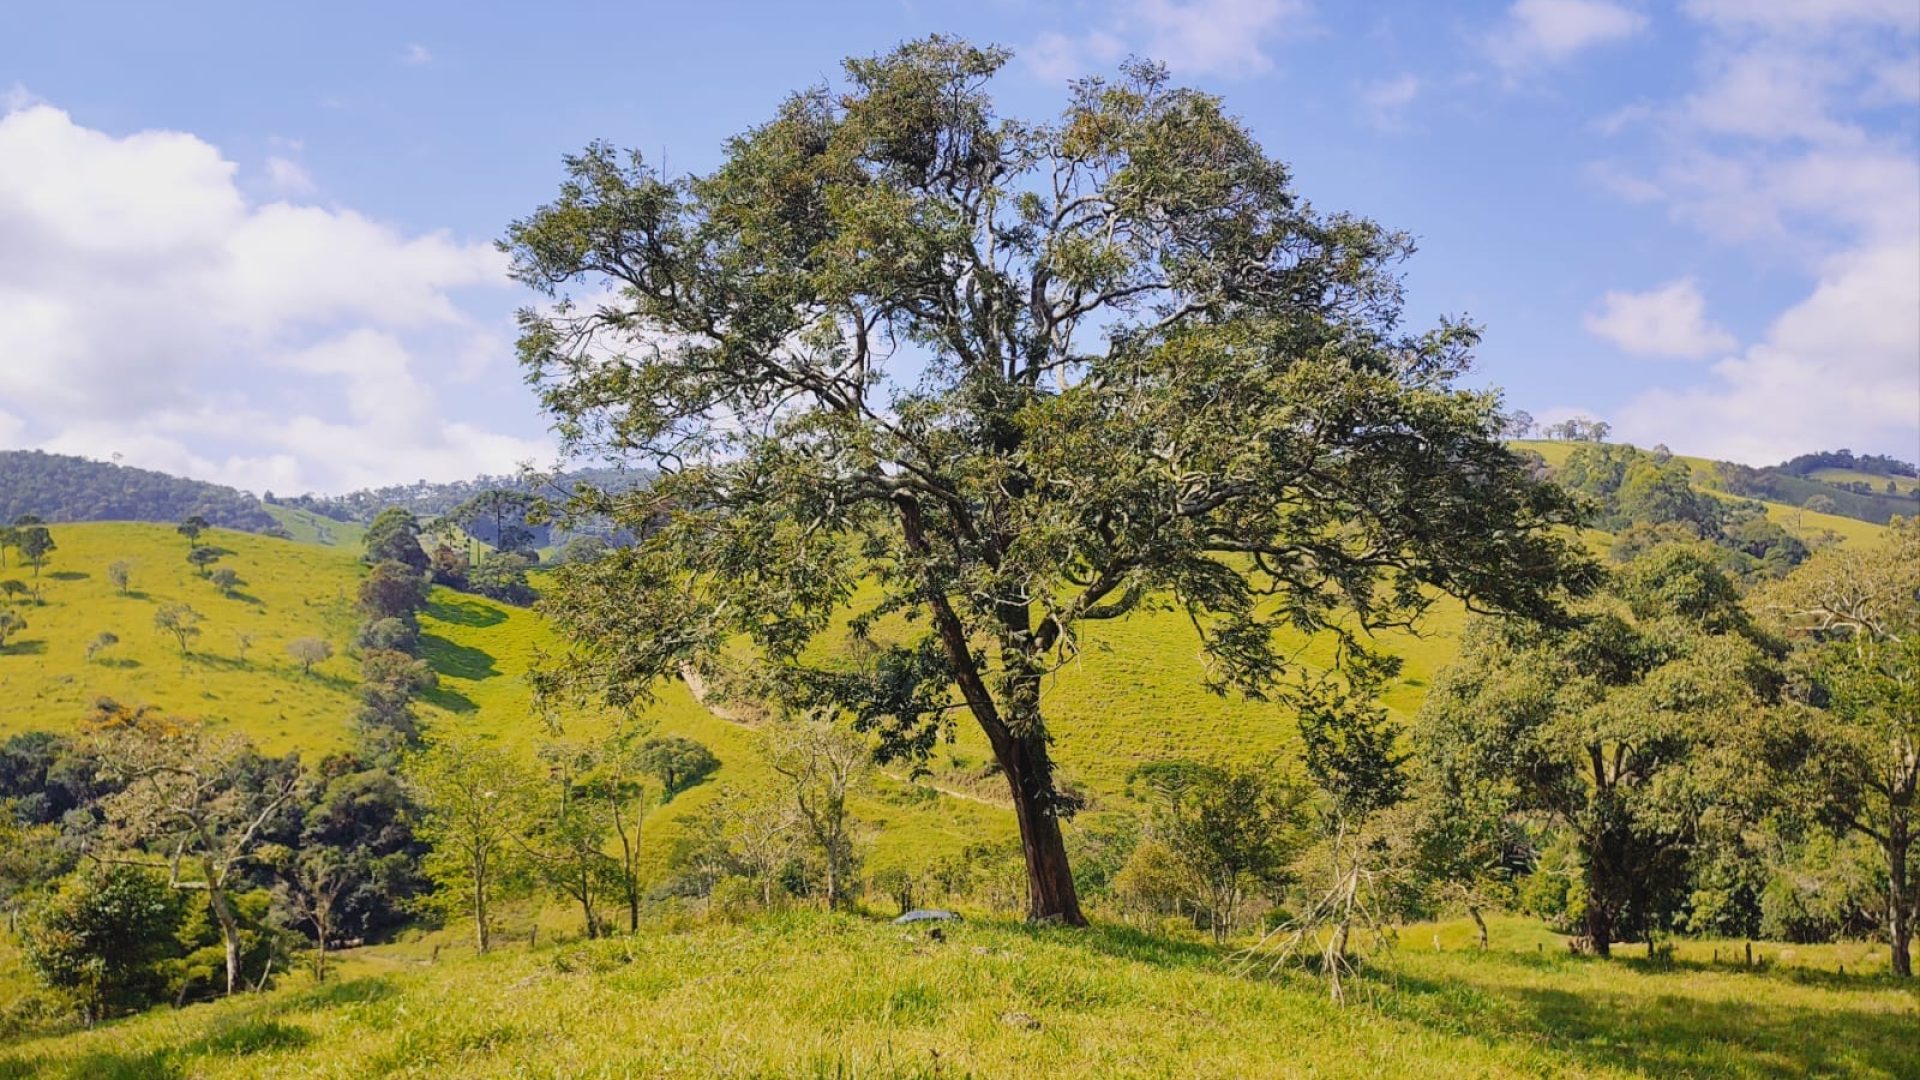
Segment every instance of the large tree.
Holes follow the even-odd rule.
[[[1424,703],[1416,735],[1426,778],[1467,798],[1480,822],[1458,821],[1467,832],[1490,829],[1488,799],[1512,813],[1543,815],[1570,831],[1584,871],[1584,945],[1602,956],[1629,931],[1652,932],[1683,894],[1692,846],[1718,818],[1746,813],[1765,785],[1753,782],[1778,753],[1769,704],[1781,689],[1776,642],[1755,627],[1742,609],[1734,586],[1700,545],[1659,548],[1623,570],[1613,589],[1583,607],[1578,625],[1562,629],[1487,618],[1469,626],[1459,660],[1439,677]],[[1489,838],[1461,835],[1454,842],[1483,847]],[[1465,868],[1442,865],[1437,870],[1452,875]]]
[[[227,994],[241,987],[241,921],[232,894],[245,884],[245,868],[263,838],[263,831],[294,797],[303,776],[296,759],[277,762],[261,758],[241,736],[214,734],[197,722],[166,716],[148,707],[129,708],[101,698],[87,724],[95,738],[101,774],[122,788],[102,801],[102,808],[115,833],[128,844],[144,847],[169,870],[168,884],[177,889],[204,891],[224,944]]]
[[[1887,875],[1885,923],[1891,948],[1891,971],[1911,977],[1913,922],[1919,916],[1920,832],[1920,521],[1895,518],[1891,537],[1876,545],[1853,542],[1823,551],[1756,602],[1782,619],[1803,644],[1808,695],[1819,708],[1810,718],[1808,756],[1784,779],[1809,797],[1802,805],[1815,808],[1832,823],[1866,838],[1880,850]]]
[[[1345,632],[1410,622],[1441,591],[1485,608],[1551,615],[1553,590],[1582,564],[1552,527],[1573,518],[1571,503],[1504,449],[1497,397],[1457,388],[1477,332],[1455,321],[1421,333],[1402,328],[1398,266],[1411,240],[1354,216],[1314,212],[1291,188],[1288,174],[1212,96],[1171,86],[1162,67],[1130,63],[1116,79],[1079,81],[1057,120],[1030,122],[998,116],[987,87],[1009,55],[935,37],[847,64],[848,85],[795,93],[768,122],[733,139],[709,175],[677,178],[602,143],[568,159],[559,197],[508,231],[515,276],[555,299],[522,315],[521,358],[570,449],[603,453],[658,475],[645,490],[578,490],[574,510],[608,516],[640,541],[558,573],[547,607],[575,642],[567,673],[621,705],[646,698],[659,678],[713,662],[724,641],[747,638],[762,665],[879,734],[882,754],[924,753],[953,721],[955,696],[983,731],[1010,786],[1027,865],[1031,917],[1082,922],[1058,822],[1075,804],[1057,785],[1041,688],[1049,671],[1076,655],[1080,624],[1161,603],[1190,614],[1217,688],[1264,695],[1287,666],[1273,629]],[[872,581],[884,599],[855,615],[856,630],[903,611],[910,629],[858,667],[808,672],[806,643],[835,626],[859,583]]]

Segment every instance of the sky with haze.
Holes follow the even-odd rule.
[[[1473,379],[1546,422],[1579,413],[1609,420],[1620,439],[1756,464],[1838,446],[1920,460],[1920,0],[1524,0],[1482,3],[1190,0],[760,3],[117,3],[0,1],[0,448],[41,447],[283,494],[495,473],[552,461],[553,441],[514,360],[512,312],[532,297],[508,281],[494,239],[557,190],[561,156],[596,138],[639,148],[674,172],[711,169],[727,137],[767,118],[788,91],[841,78],[838,61],[938,31],[1015,51],[995,90],[1004,113],[1040,120],[1058,112],[1067,82],[1137,55],[1165,61],[1178,81],[1221,94],[1320,209],[1355,211],[1417,236],[1421,250],[1406,269],[1410,315],[1418,324],[1461,313],[1487,328]]]

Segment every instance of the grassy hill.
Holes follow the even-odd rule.
[[[1412,927],[1354,988],[1355,1006],[1333,1006],[1320,985],[1301,973],[1245,978],[1215,949],[1111,927],[1069,932],[986,920],[948,926],[944,940],[854,916],[787,912],[746,921],[648,927],[637,938],[507,949],[482,958],[441,956],[436,963],[403,949],[361,949],[327,985],[294,975],[274,991],[180,1011],[161,1010],[87,1032],[0,1046],[0,1079],[261,1078],[658,1076],[663,1077],[943,1077],[1041,1075],[1058,1078],[1315,1076],[1530,1077],[1909,1077],[1920,1073],[1920,998],[1883,979],[1836,972],[1855,959],[1847,946],[1764,950],[1765,970],[1738,970],[1728,943],[1689,942],[1675,965],[1579,959],[1531,923],[1496,919],[1493,951],[1471,951],[1466,926]]]
[[[356,620],[351,608],[359,570],[353,554],[230,530],[211,529],[200,541],[230,550],[219,565],[236,569],[242,582],[228,597],[183,560],[188,542],[168,525],[123,523],[85,523],[53,526],[58,548],[36,579],[29,567],[9,566],[0,575],[37,587],[42,601],[15,605],[29,626],[0,649],[0,736],[28,729],[68,730],[97,696],[107,695],[128,703],[147,703],[241,729],[269,750],[321,750],[345,743],[357,665],[342,654]],[[184,658],[173,640],[154,627],[154,612],[170,601],[186,603],[203,616],[202,633]],[[330,639],[337,655],[306,675],[284,651],[288,640],[311,635]],[[108,566],[121,559],[132,564],[131,589],[122,596],[108,580]],[[116,635],[120,642],[88,662],[87,647],[103,631]]]

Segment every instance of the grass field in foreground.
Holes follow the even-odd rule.
[[[1910,1077],[1920,1072],[1920,997],[1883,979],[1782,966],[1760,971],[1572,957],[1540,931],[1511,920],[1496,920],[1491,953],[1463,949],[1466,927],[1441,926],[1447,950],[1413,947],[1430,928],[1419,928],[1353,986],[1353,1003],[1335,1007],[1319,983],[1296,971],[1273,978],[1236,976],[1222,953],[1107,926],[1080,932],[987,921],[949,925],[944,941],[879,922],[807,912],[765,916],[744,924],[697,924],[594,943],[572,942],[422,963],[363,949],[325,986],[298,975],[270,993],[135,1017],[83,1033],[0,1046],[0,1078],[571,1077],[1181,1077],[1356,1076],[1411,1077]]]

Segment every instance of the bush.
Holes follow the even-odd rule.
[[[30,913],[21,945],[29,965],[41,983],[68,999],[88,1023],[123,1012],[137,1010],[162,999],[167,990],[169,970],[182,951],[177,936],[185,920],[180,896],[150,870],[126,865],[110,865],[68,878],[58,890]]]

